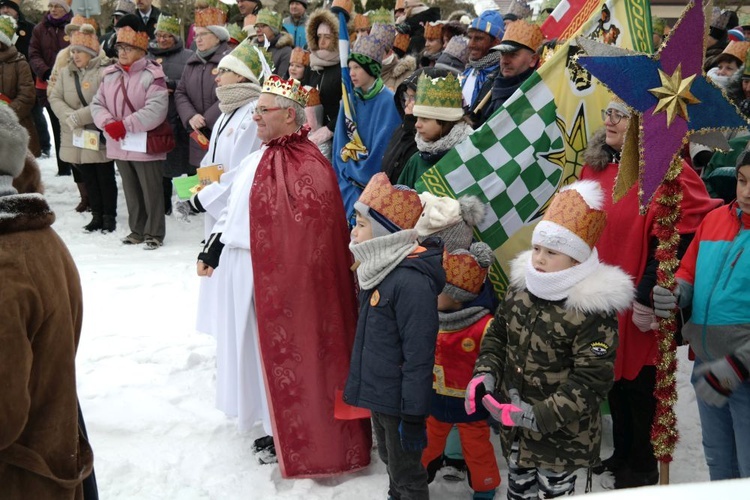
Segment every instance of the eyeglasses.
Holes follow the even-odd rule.
[[[217,74],[221,75],[229,72],[234,72],[230,69],[226,68],[217,68]]]
[[[254,115],[263,116],[270,112],[280,110],[284,108],[280,107],[264,107],[260,106],[262,107],[257,107],[254,111]]]
[[[132,52],[139,49],[136,48],[128,45],[118,44],[119,45],[115,45],[115,49],[119,52],[131,53]]]
[[[213,35],[213,33],[209,31],[205,31],[207,32],[202,32],[194,34],[194,39],[202,38],[209,35]]]
[[[172,37],[172,35],[168,33],[156,33],[155,36],[156,39],[168,39]]]
[[[628,116],[621,113],[615,110],[611,109],[601,110],[602,116],[602,120],[605,121],[609,118],[609,120],[612,125],[616,125],[624,118],[629,118]]]

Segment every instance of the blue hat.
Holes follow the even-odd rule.
[[[480,14],[480,16],[472,21],[468,29],[476,29],[487,33],[491,36],[498,39],[502,39],[504,32],[504,22],[502,14],[500,12],[492,10],[486,10]]]

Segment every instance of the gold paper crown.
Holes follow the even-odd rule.
[[[95,28],[89,24],[84,24],[70,36],[70,46],[78,46],[87,48],[94,54],[99,54],[100,48]]]
[[[334,0],[331,6],[331,10],[336,7],[343,9],[348,13],[351,14],[354,10],[353,0]]]
[[[442,37],[443,23],[439,22],[427,22],[424,27],[424,39],[441,39]]]
[[[372,26],[377,23],[386,24],[394,24],[394,16],[392,11],[382,7],[368,13],[367,16]]]
[[[561,226],[567,229],[579,237],[592,249],[603,232],[606,223],[606,212],[591,208],[580,193],[575,189],[568,189],[555,195],[543,219]]]
[[[263,93],[268,93],[281,96],[289,99],[297,103],[303,107],[306,107],[308,98],[308,91],[302,86],[298,80],[294,79],[286,80],[276,75],[272,75],[264,82],[263,89]]]
[[[67,35],[70,35],[77,30],[84,24],[88,24],[94,27],[95,30],[98,29],[98,25],[95,19],[91,18],[87,18],[79,14],[77,14],[71,18],[70,23],[65,26],[64,30]]]
[[[308,94],[307,107],[317,106],[321,104],[319,91],[316,87],[305,86],[305,90],[307,90]]]
[[[368,183],[358,201],[375,211],[403,230],[413,228],[419,219],[422,211],[422,203],[416,191],[397,189],[392,185],[385,173],[381,172],[374,175]]]
[[[393,48],[399,49],[404,52],[406,52],[409,46],[410,40],[410,36],[406,34],[402,33],[397,33],[393,42]]]
[[[470,253],[460,253],[452,254],[444,250],[443,255],[443,265],[446,275],[446,283],[470,293],[474,295],[478,295],[487,276],[488,272],[488,268],[481,267],[474,256]]]
[[[225,5],[221,2],[217,2],[217,5],[201,9],[195,11],[195,27],[222,26],[226,25],[227,16],[227,12],[221,7]]]
[[[355,31],[363,29],[369,29],[371,25],[370,23],[370,19],[366,16],[362,14],[356,14],[353,21],[353,27]]]
[[[164,32],[172,35],[176,37],[180,37],[180,19],[174,16],[169,16],[164,14],[160,14],[155,28],[155,32]]]
[[[722,55],[727,54],[735,57],[741,61],[741,65],[745,63],[748,51],[750,51],[750,41],[741,42],[735,41],[730,41],[726,47],[721,54]]]
[[[310,62],[310,52],[305,50],[300,47],[295,47],[291,53],[289,62],[292,63],[299,64],[304,66],[308,66]]]
[[[125,26],[118,29],[116,33],[116,43],[129,45],[147,51],[148,49],[149,37],[147,32],[136,32],[129,26]]]
[[[445,108],[457,108],[462,109],[462,92],[459,80],[451,73],[443,78],[431,78],[425,74],[420,75],[417,85],[415,105]]]
[[[509,23],[502,38],[503,43],[512,42],[512,45],[520,46],[524,46],[535,52],[539,49],[544,39],[544,36],[539,25],[522,20],[519,20]]]

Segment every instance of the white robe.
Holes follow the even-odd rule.
[[[222,114],[218,119],[211,138],[208,151],[201,162],[201,167],[216,164],[222,164],[225,171],[219,181],[203,188],[196,196],[206,212],[204,216],[204,238],[208,240],[218,217],[226,206],[228,196],[237,166],[252,152],[257,150],[262,144],[257,135],[257,125],[253,119],[253,114],[257,103],[256,99],[236,109],[233,115]],[[223,272],[217,267],[213,279],[200,278],[199,296],[196,323],[196,330],[216,336],[211,327],[212,321],[209,315],[214,310],[218,294],[214,284],[218,281],[216,274]]]
[[[221,241],[225,244],[218,268],[222,270],[216,283],[218,301],[213,315],[217,344],[217,407],[228,415],[238,417],[239,430],[250,430],[258,421],[262,421],[265,433],[272,436],[271,421],[267,401],[258,342],[257,320],[254,303],[254,281],[250,247],[250,205],[250,191],[258,164],[265,150],[264,146],[250,155],[239,165],[227,199],[227,204],[217,220],[214,231],[223,233]]]

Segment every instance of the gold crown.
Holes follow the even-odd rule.
[[[310,52],[305,50],[300,47],[295,47],[291,53],[289,63],[299,64],[304,66],[308,66],[310,62]]]
[[[735,41],[730,41],[726,47],[721,54],[727,54],[735,57],[741,61],[741,65],[745,63],[747,54],[750,49],[750,41],[741,42]]]
[[[524,46],[535,52],[539,49],[544,39],[544,36],[539,25],[521,19],[513,22],[509,23],[502,38],[502,42],[508,44],[509,41],[511,45],[520,46]]]
[[[591,208],[580,193],[575,189],[570,189],[560,192],[554,197],[543,219],[561,226],[567,229],[578,236],[592,249],[603,232],[606,223],[606,212]]]
[[[424,27],[424,39],[441,39],[443,27],[443,23],[439,22],[427,22]]]
[[[368,183],[358,201],[362,203],[386,218],[401,229],[412,229],[420,218],[422,211],[422,204],[417,192],[413,190],[395,189],[385,173],[381,172],[374,175]]]
[[[64,30],[67,35],[71,35],[71,33],[76,31],[84,24],[88,24],[94,27],[95,30],[98,29],[98,25],[95,19],[91,18],[87,18],[79,14],[77,14],[71,18],[70,23],[65,26]]]
[[[409,46],[410,40],[410,36],[406,34],[402,33],[397,33],[393,42],[393,47],[399,49],[404,52],[406,52]]]
[[[124,44],[139,48],[145,51],[148,49],[149,37],[147,32],[136,32],[129,26],[125,26],[117,30],[116,41],[117,44]]]
[[[356,14],[353,21],[353,27],[355,31],[362,29],[369,29],[371,26],[369,17],[362,14]]]
[[[222,26],[226,24],[227,16],[227,12],[218,7],[209,7],[195,11],[195,27]]]
[[[281,96],[289,99],[297,103],[303,107],[306,107],[308,99],[308,91],[302,86],[298,80],[294,79],[286,80],[276,75],[272,75],[265,80],[263,87],[263,93],[268,93]]]
[[[311,107],[320,105],[321,103],[319,91],[316,87],[305,86],[305,90],[307,90],[308,94],[307,107]]]
[[[488,268],[481,267],[474,256],[469,252],[452,254],[444,250],[443,255],[443,265],[446,275],[446,283],[475,295],[479,294],[488,274]]]

